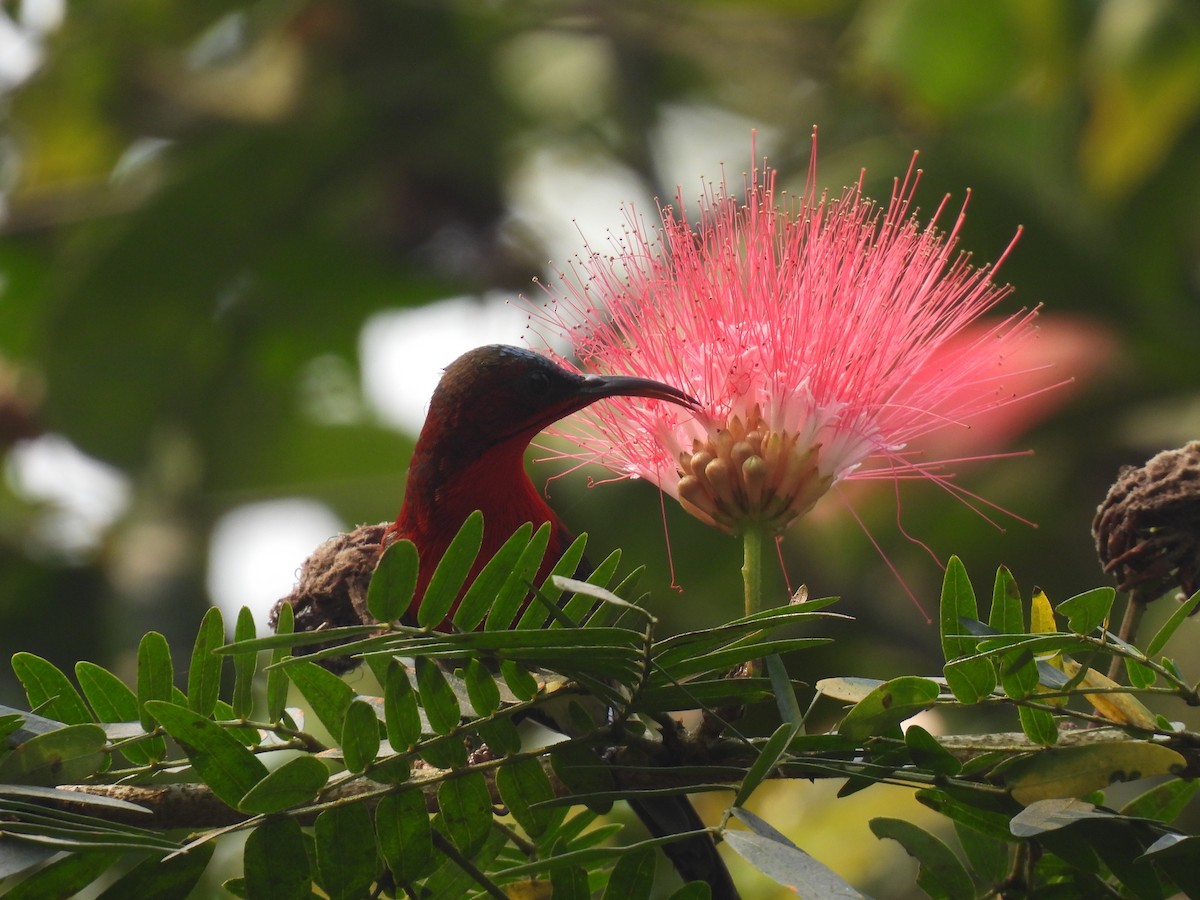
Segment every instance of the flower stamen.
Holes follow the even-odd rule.
[[[755,404],[744,420],[733,414],[724,427],[713,431],[705,440],[694,439],[692,451],[679,454],[679,498],[690,513],[732,534],[740,533],[748,525],[779,535],[796,519],[808,512],[816,502],[833,484],[835,476],[820,474],[820,443],[800,448],[796,435],[770,429],[763,418],[760,405]]]

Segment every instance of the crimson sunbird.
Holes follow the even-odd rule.
[[[507,345],[486,345],[462,355],[447,367],[432,397],[426,419],[411,458],[405,495],[399,517],[384,531],[384,546],[402,538],[415,543],[422,563],[410,617],[414,614],[433,570],[467,517],[476,509],[483,512],[484,537],[471,579],[521,525],[550,523],[551,531],[543,577],[575,538],[535,488],[524,468],[524,455],[532,439],[547,426],[601,399],[616,396],[638,396],[692,406],[696,402],[680,389],[641,377],[573,374],[538,353]]]
[[[693,406],[697,403],[683,391],[662,383],[639,377],[576,374],[531,351],[504,345],[487,345],[464,354],[447,367],[431,399],[429,411],[412,456],[404,500],[397,520],[384,531],[383,544],[406,538],[416,545],[420,561],[418,582],[409,618],[413,617],[436,564],[467,517],[477,509],[483,512],[484,532],[481,550],[467,583],[517,529],[528,522],[536,528],[549,522],[551,535],[539,582],[574,539],[570,532],[537,491],[524,468],[524,454],[532,439],[550,424],[597,401],[613,396],[635,396]],[[714,900],[739,896],[710,836],[700,835],[664,845],[664,851],[685,881],[700,880],[709,883]],[[685,796],[632,800],[630,805],[655,837],[704,829],[704,825]]]

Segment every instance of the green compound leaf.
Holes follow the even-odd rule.
[[[951,777],[958,775],[962,767],[961,763],[925,729],[913,723],[905,730],[904,737],[906,746],[914,764],[920,768],[941,775]]]
[[[996,670],[988,660],[976,657],[957,660],[945,664],[943,671],[947,684],[957,700],[965,704],[976,704],[993,692],[996,682]]]
[[[784,722],[795,726],[797,730],[802,726],[804,717],[796,694],[786,669],[779,655],[772,655],[765,658],[772,688],[781,717]]]
[[[509,538],[485,565],[466,592],[453,618],[454,625],[462,631],[474,631],[483,621],[529,544],[532,533],[532,523],[525,523]]]
[[[488,717],[499,708],[501,700],[500,691],[493,674],[478,658],[471,658],[468,663],[465,673],[464,679],[471,706],[479,717]]]
[[[959,822],[954,822],[955,833],[967,859],[968,864],[976,876],[988,883],[1001,883],[1010,871],[1010,845],[1008,841],[995,839]]]
[[[1182,772],[1186,764],[1182,755],[1167,747],[1142,741],[1110,741],[1074,747],[1050,748],[1015,761],[1003,770],[1003,781],[1015,800],[1024,806],[1040,800],[1084,797],[1113,783]]]
[[[304,697],[326,730],[336,739],[341,736],[346,712],[356,696],[354,690],[336,675],[312,662],[305,660],[289,664],[286,668],[287,675]]]
[[[365,771],[373,762],[379,751],[380,745],[380,723],[373,707],[369,704],[360,700],[353,701],[347,710],[341,736],[341,745],[346,766],[352,773],[359,774]]]
[[[485,776],[480,772],[470,772],[462,776],[445,781],[438,787],[438,796],[441,824],[453,844],[469,859],[481,850],[492,828],[492,806]]]
[[[945,660],[950,661],[973,654],[975,650],[975,643],[961,620],[979,620],[976,597],[965,568],[959,557],[953,555],[948,562],[944,577],[940,603],[940,630],[942,647]]]
[[[1157,674],[1154,670],[1132,658],[1126,657],[1123,663],[1131,686],[1141,689],[1152,686],[1157,679]]]
[[[994,659],[1000,672],[1000,680],[1006,694],[1010,697],[1021,699],[1032,695],[1041,681],[1036,659],[1032,653],[1024,649]]]
[[[758,787],[775,769],[786,752],[791,741],[797,731],[798,726],[791,723],[784,723],[777,728],[761,749],[758,756],[747,772],[733,802],[734,806],[741,807]]]
[[[267,769],[257,757],[224,728],[183,706],[161,701],[149,701],[146,705],[147,710],[183,749],[195,770],[218,798],[233,808],[260,782],[267,776]]]
[[[570,866],[565,865],[552,869],[550,873],[552,897],[556,900],[560,898],[567,900],[590,900],[592,893],[589,886],[587,870],[579,866]]]
[[[244,746],[250,747],[259,743],[261,736],[257,728],[249,725],[243,726],[227,726],[228,732]],[[230,722],[238,718],[235,714],[231,705],[222,700],[218,700],[213,717],[216,721]],[[176,691],[173,702],[177,705],[186,706],[186,697],[180,692]]]
[[[63,672],[47,660],[28,652],[17,652],[12,658],[11,663],[14,673],[25,689],[31,710],[37,711],[41,715],[69,725],[89,723],[94,721],[83,700]]]
[[[529,592],[544,559],[550,536],[549,522],[542,524],[522,551],[514,567],[495,596],[486,618],[486,629],[505,631],[512,627],[515,618]]]
[[[170,649],[165,637],[160,633],[151,631],[144,635],[139,645],[137,691],[140,721],[146,731],[152,731],[156,725],[154,717],[146,708],[146,704],[151,701],[169,702],[174,698],[173,671]]]
[[[965,703],[975,703],[992,692],[996,683],[996,672],[991,662],[985,659],[971,658],[976,651],[976,641],[965,623],[979,621],[976,597],[964,566],[958,557],[952,557],[947,565],[940,601],[940,626],[942,647],[946,663],[944,673],[949,687],[959,701]]]
[[[362,803],[325,809],[317,818],[314,829],[316,844],[316,858],[321,884],[332,900],[359,900],[370,895],[370,886],[376,876],[379,864],[370,814]]]
[[[1025,627],[1020,592],[1015,580],[1007,567],[1001,566],[997,570],[988,624],[996,632],[1002,634],[1025,634]]]
[[[211,717],[219,698],[223,658],[214,651],[224,644],[224,623],[220,608],[210,607],[205,614],[197,634],[190,663],[187,694],[189,708],[206,717]]]
[[[243,864],[245,895],[256,900],[263,898],[270,900],[309,900],[312,896],[310,864],[301,827],[294,818],[271,818],[253,830],[247,838],[243,855]]]
[[[12,888],[5,890],[4,896],[12,900],[42,900],[46,898],[73,897],[88,887],[120,858],[120,854],[108,852],[88,852],[71,854],[45,867]]]
[[[292,759],[270,772],[244,795],[236,806],[239,810],[250,814],[269,814],[311,802],[328,781],[329,769],[321,760],[309,755],[302,755]]]
[[[425,657],[420,657],[415,660],[416,668],[417,691],[429,722],[436,734],[447,734],[461,722],[462,714],[457,697],[441,668],[433,661]]]
[[[187,900],[202,877],[215,849],[215,844],[210,843],[193,848],[186,853],[163,858],[153,857],[145,859],[99,895],[98,900],[125,900],[129,898],[153,898],[157,900]]]
[[[99,720],[106,723],[135,722],[140,718],[137,698],[133,691],[113,673],[91,662],[79,661],[75,668],[76,677],[88,701]],[[159,737],[149,741],[142,741],[138,743],[125,743],[120,750],[134,765],[144,765],[155,759],[161,759],[165,752],[165,744]],[[149,751],[150,747],[156,748],[153,756]]]
[[[496,786],[502,800],[517,823],[532,837],[536,839],[560,825],[565,818],[567,809],[563,807],[537,806],[553,799],[555,795],[548,777],[537,759],[527,758],[503,765],[496,773]]]
[[[257,662],[257,653],[252,651],[234,653],[234,663],[235,681],[232,706],[236,718],[249,719],[253,712],[253,685]],[[252,613],[248,607],[243,606],[240,610],[236,621],[234,638],[235,642],[253,640],[257,635]]]
[[[1056,607],[1056,611],[1066,616],[1072,632],[1083,635],[1090,634],[1107,621],[1116,595],[1115,589],[1108,587],[1099,587],[1065,600]]]
[[[749,831],[725,830],[724,839],[734,851],[764,875],[804,897],[818,897],[830,900],[863,900],[863,895],[828,868],[798,847],[785,836],[759,817],[742,808],[734,808],[733,815],[748,827]]]
[[[597,795],[602,797],[616,789],[615,777],[611,769],[602,763],[595,754],[585,746],[568,742],[554,746],[550,753],[552,767],[556,775],[574,794],[582,796]],[[612,808],[612,801],[607,798],[587,803],[589,809],[596,813],[605,814]]]
[[[1161,651],[1182,623],[1193,614],[1200,603],[1200,591],[1198,591],[1177,607],[1167,621],[1152,638],[1145,651],[1148,657],[1153,657]]]
[[[390,623],[400,619],[408,610],[411,605],[418,577],[419,561],[417,547],[410,540],[397,540],[385,549],[372,574],[367,593],[367,608],[377,622]]]
[[[271,651],[271,666],[267,671],[266,699],[267,703],[267,719],[271,722],[278,722],[282,717],[286,708],[289,682],[287,674],[279,664],[290,654],[287,647],[279,647]],[[294,628],[294,612],[290,604],[285,603],[280,605],[276,625],[276,634],[285,635],[293,634]]]
[[[1173,822],[1200,789],[1200,781],[1194,779],[1190,780],[1172,779],[1161,783],[1130,800],[1120,810],[1121,815],[1150,819],[1165,823]]]
[[[873,735],[885,734],[905,720],[935,704],[939,691],[937,683],[929,679],[913,676],[903,676],[883,683],[872,690],[850,710],[839,726],[838,733],[853,740],[862,740]]]
[[[370,767],[369,774],[370,779],[382,784],[401,785],[405,784],[411,776],[411,767],[409,758],[402,754],[391,754],[379,759]]]
[[[82,781],[99,770],[106,761],[105,747],[107,742],[103,727],[95,724],[79,724],[66,726],[37,735],[19,744],[0,759],[0,784],[5,783],[51,786]]]
[[[571,599],[561,608],[558,604],[565,590],[556,582],[557,576],[572,578],[576,574],[583,559],[588,536],[584,533],[579,535],[563,553],[548,574],[537,588],[537,596],[528,606],[517,627],[522,629],[533,627],[541,627],[550,616],[551,627],[577,626],[580,620],[566,612],[566,606],[571,606]]]
[[[453,736],[440,740],[431,741],[421,744],[419,751],[419,757],[429,765],[438,769],[455,769],[467,767],[469,760],[468,750],[465,743],[461,737]]]
[[[1011,843],[1014,839],[1009,829],[1009,815],[1005,812],[982,808],[975,804],[980,802],[979,796],[972,796],[973,792],[957,792],[957,797],[953,797],[943,791],[927,789],[916,792],[916,799],[924,805],[953,820],[956,825],[996,841]],[[1007,802],[1001,805],[1007,809]]]
[[[384,701],[385,721],[388,740],[395,751],[405,751],[418,742],[421,736],[421,721],[416,692],[413,690],[406,671],[399,663],[392,661],[387,669],[384,691]]]
[[[586,535],[581,535],[566,549],[565,554],[555,561],[551,571],[539,584],[533,586],[530,602],[526,606],[513,630],[539,629],[556,622],[559,627],[578,628],[581,622],[569,617],[559,602],[576,572],[583,555],[583,547],[586,542]]]
[[[397,883],[409,883],[428,874],[433,869],[434,857],[431,826],[424,796],[418,789],[384,796],[378,803],[375,816],[375,826],[380,850],[388,867]]]
[[[436,628],[446,619],[455,600],[458,596],[478,554],[482,543],[484,525],[482,512],[474,511],[465,521],[438,562],[417,611],[417,622],[423,628]],[[435,560],[422,560],[420,565],[427,566],[434,564]]]
[[[1032,742],[1044,746],[1050,746],[1057,742],[1058,736],[1058,729],[1056,721],[1051,713],[1042,709],[1023,706],[1019,706],[1018,711],[1021,726],[1024,733]]]
[[[510,717],[499,717],[492,720],[473,723],[473,727],[477,729],[480,738],[494,754],[503,756],[518,753],[522,747],[522,740],[520,732]]]
[[[976,896],[971,878],[954,852],[937,837],[909,822],[890,818],[875,818],[868,823],[873,833],[880,839],[889,838],[897,841],[919,864],[917,883],[933,900],[955,900]]]
[[[610,875],[608,884],[602,896],[603,900],[650,900],[656,868],[655,851],[651,848],[641,848],[625,854],[619,858]]]
[[[538,684],[536,678],[525,668],[515,661],[506,659],[501,661],[500,670],[506,685],[516,698],[525,702],[532,701],[538,694]]]

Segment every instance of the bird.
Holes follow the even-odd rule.
[[[460,356],[445,369],[433,395],[410,462],[407,485],[398,518],[383,530],[383,547],[403,538],[415,544],[420,562],[414,599],[405,619],[413,619],[434,568],[467,517],[477,510],[483,512],[484,530],[481,549],[466,584],[520,526],[530,522],[535,529],[549,522],[550,540],[538,581],[544,578],[574,537],[533,484],[524,465],[525,452],[535,436],[553,423],[602,399],[620,396],[642,397],[697,408],[697,401],[679,389],[654,380],[634,376],[581,374],[568,370],[544,356],[524,348],[495,344],[479,347]],[[736,899],[739,895],[710,835],[702,834],[663,845],[664,851],[685,882],[699,880],[709,884],[714,900]],[[686,797],[672,796],[632,800],[629,804],[654,837],[705,829],[702,821]]]
[[[467,517],[475,510],[483,511],[484,532],[482,545],[467,583],[521,525],[550,523],[551,533],[540,581],[575,538],[529,479],[523,460],[531,440],[549,425],[597,401],[613,396],[631,396],[662,400],[692,408],[697,402],[683,391],[654,380],[629,376],[585,375],[571,372],[540,354],[519,347],[498,344],[479,347],[460,356],[446,367],[430,401],[427,415],[410,460],[405,494],[397,519],[383,530],[384,547],[401,538],[415,543],[422,563],[408,618],[412,619],[435,566]]]

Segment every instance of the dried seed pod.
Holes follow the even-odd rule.
[[[1115,575],[1120,591],[1134,591],[1134,598],[1147,603],[1176,586],[1189,595],[1200,587],[1200,441],[1194,441],[1178,449],[1160,452],[1141,467],[1125,466],[1097,510],[1092,529],[1100,561],[1105,572]]]

